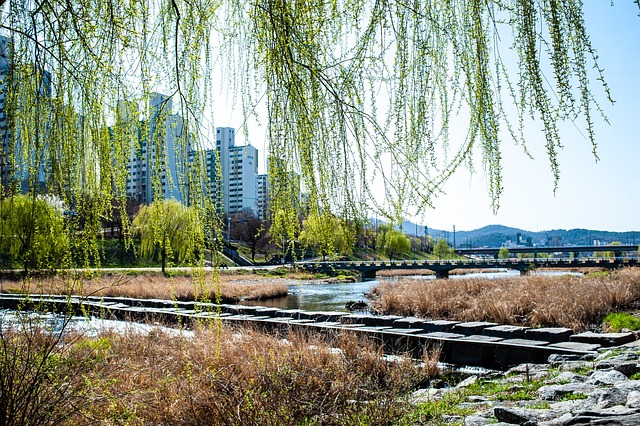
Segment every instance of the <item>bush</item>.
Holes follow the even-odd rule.
[[[603,329],[604,329],[610,332],[619,332],[625,329],[631,330],[633,331],[640,330],[640,318],[627,313],[609,313],[604,319]]]

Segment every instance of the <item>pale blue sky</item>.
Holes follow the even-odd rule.
[[[600,90],[595,92],[609,119],[610,126],[598,119],[596,126],[599,162],[594,161],[589,143],[571,122],[562,127],[564,149],[559,154],[561,176],[557,192],[553,194],[553,180],[543,146],[543,135],[534,129],[526,135],[536,159],[530,160],[508,140],[503,145],[504,189],[498,213],[492,214],[482,170],[472,176],[465,170],[461,170],[445,186],[446,194],[435,201],[435,209],[428,211],[422,221],[431,228],[469,230],[492,224],[500,224],[535,231],[539,230],[583,228],[616,231],[640,230],[640,20],[638,7],[630,0],[616,0],[613,8],[608,0],[586,0],[585,5],[585,21],[616,104],[612,106],[604,101]]]
[[[446,193],[435,200],[433,208],[422,217],[407,218],[436,229],[470,230],[493,224],[499,224],[535,231],[580,228],[616,231],[640,230],[640,129],[640,11],[632,0],[615,0],[613,7],[610,0],[585,0],[584,5],[586,24],[615,101],[613,106],[606,102],[602,91],[594,84],[594,94],[610,120],[609,126],[595,115],[599,162],[592,156],[590,143],[582,134],[584,126],[580,118],[576,123],[580,131],[570,122],[560,128],[564,147],[559,153],[561,176],[557,191],[553,193],[553,179],[544,148],[545,141],[542,132],[531,126],[526,134],[529,150],[536,157],[532,161],[510,140],[503,141],[503,155],[504,189],[497,215],[492,211],[484,177],[480,165],[472,176],[464,169],[458,170],[444,188]],[[224,106],[214,112],[215,125],[237,127],[237,143],[244,143],[240,128],[243,121],[239,109],[230,109]],[[251,130],[251,143],[259,149],[261,172],[264,166],[264,150],[263,131]],[[249,122],[250,127],[260,127]]]

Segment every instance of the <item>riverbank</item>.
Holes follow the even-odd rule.
[[[547,364],[525,364],[512,368],[505,373],[485,372],[469,375],[459,382],[432,382],[431,386],[414,391],[412,399],[416,409],[402,421],[404,425],[449,425],[482,426],[490,424],[555,426],[572,425],[640,425],[640,347],[637,341],[619,347],[602,350],[597,356],[579,357],[552,356]]]
[[[173,276],[168,276],[158,272],[134,272],[130,271],[94,273],[69,273],[62,275],[34,277],[25,279],[3,277],[0,281],[0,293],[45,294],[71,294],[81,296],[125,297],[146,299],[153,298],[175,300],[219,300],[225,303],[232,303],[242,300],[261,300],[287,296],[287,281],[281,278],[260,275],[247,271],[225,271],[217,273],[194,270],[194,273],[177,273]]]
[[[487,321],[504,324],[533,327],[566,327],[578,331],[601,331],[604,317],[611,312],[621,311],[635,313],[640,305],[640,268],[628,268],[615,271],[591,274],[584,276],[549,276],[537,275],[490,279],[474,278],[460,278],[443,281],[404,278],[382,283],[373,288],[370,294],[373,309],[380,313],[407,316],[415,316],[434,320]]]

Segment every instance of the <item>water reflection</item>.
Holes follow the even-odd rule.
[[[396,280],[398,278],[390,277],[369,281],[353,283],[331,283],[308,281],[288,285],[288,296],[280,298],[261,301],[244,301],[239,303],[244,305],[273,307],[280,309],[299,309],[311,311],[335,311],[346,312],[345,304],[350,301],[367,301],[366,294],[380,282]],[[449,279],[474,278],[485,278],[492,279],[518,276],[520,272],[512,270],[501,270],[493,272],[472,273],[461,275],[451,275]],[[575,275],[583,275],[579,272],[561,271],[540,271],[531,273],[533,274],[559,276],[568,274]],[[406,277],[430,280],[435,279],[435,275],[422,275]]]

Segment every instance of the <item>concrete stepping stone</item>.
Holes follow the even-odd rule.
[[[482,334],[483,330],[489,327],[497,326],[497,323],[489,322],[464,322],[453,325],[451,332],[456,333],[463,334],[468,336],[473,335],[477,335]]]
[[[422,325],[422,329],[427,332],[450,332],[454,325],[459,323],[458,321],[442,320],[430,320],[428,321],[423,321]]]
[[[577,342],[593,344],[597,344],[605,347],[614,346],[619,346],[636,340],[636,336],[633,332],[619,333],[596,333],[589,331],[573,335],[569,338],[571,342]]]
[[[549,345],[549,347],[553,347],[557,348],[568,349],[574,351],[580,351],[589,352],[596,351],[603,346],[599,344],[593,344],[577,342],[561,342],[559,343],[554,343]]]
[[[509,339],[524,338],[525,332],[529,327],[516,326],[512,325],[499,325],[486,328],[481,333],[488,336],[502,337],[500,338]]]
[[[544,341],[551,343],[557,343],[565,341],[569,341],[571,335],[573,335],[573,330],[566,328],[559,327],[555,328],[531,328],[525,331],[525,339],[537,340]]]

